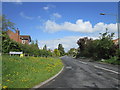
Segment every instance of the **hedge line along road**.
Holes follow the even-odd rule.
[[[120,74],[118,72],[118,66],[107,64],[103,64],[95,62],[84,61],[83,59],[74,59],[70,57],[66,56],[63,57],[61,57],[62,60],[65,66],[65,67],[62,73],[57,77],[48,83],[39,88],[39,89],[42,88],[55,88],[53,89],[58,88],[65,88],[65,90],[67,90],[67,88],[73,88],[72,90],[76,88],[82,89],[84,88],[88,88],[88,90],[92,90],[92,87],[95,90],[95,88],[99,88],[99,90],[100,90],[101,87],[102,89],[103,90],[103,88],[108,88],[108,90],[119,90],[120,88],[120,81],[119,83],[120,78]]]

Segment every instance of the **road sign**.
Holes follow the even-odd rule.
[[[23,52],[11,52],[10,50],[9,54],[23,54]]]

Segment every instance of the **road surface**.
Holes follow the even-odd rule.
[[[95,62],[91,62],[85,61],[79,59],[79,60],[71,58],[67,56],[65,56],[61,58],[65,66],[63,72],[57,77],[53,80],[41,87],[40,88],[74,88],[72,89],[77,88],[89,88],[88,90],[92,90],[90,88],[93,88],[95,90],[94,88],[109,88],[108,90],[119,90],[120,86],[119,84],[119,80],[120,78],[118,78],[119,74],[118,71],[118,67],[113,65],[101,64]],[[68,89],[64,89],[66,90]],[[98,89],[100,90],[102,89]]]

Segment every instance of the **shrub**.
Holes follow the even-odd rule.
[[[119,65],[120,65],[120,59],[119,61],[117,56],[113,56],[115,57],[112,57],[109,59],[102,61],[103,62],[112,64]]]

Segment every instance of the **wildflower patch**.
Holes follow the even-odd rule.
[[[2,88],[31,88],[36,85],[48,79],[60,71],[63,66],[63,65],[60,59],[51,58],[37,57],[25,57],[21,58],[17,56],[5,56],[7,55],[3,56],[2,61],[2,67],[3,71],[2,76]]]

